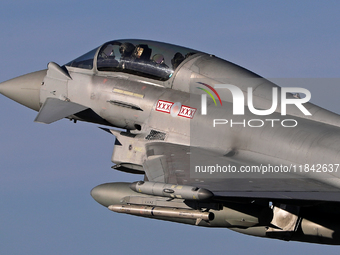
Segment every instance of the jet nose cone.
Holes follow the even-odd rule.
[[[9,98],[13,100],[34,110],[39,111],[40,107],[40,88],[44,78],[46,76],[47,70],[42,70],[32,73],[28,74],[0,83],[0,93]]]

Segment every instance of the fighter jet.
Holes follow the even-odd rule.
[[[311,95],[307,89],[294,87],[282,88],[256,74],[237,65],[212,55],[192,49],[160,42],[134,39],[109,41],[63,66],[49,62],[47,69],[24,75],[0,84],[0,93],[13,100],[38,112],[34,122],[49,124],[64,118],[98,124],[111,136],[115,144],[112,159],[114,170],[136,175],[136,182],[131,183],[119,182],[102,184],[92,189],[91,195],[98,203],[115,212],[205,227],[227,228],[245,234],[267,238],[326,244],[340,244],[339,228],[340,196],[340,116],[310,103]]]

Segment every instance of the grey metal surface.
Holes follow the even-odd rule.
[[[54,98],[47,98],[40,110],[35,120],[34,121],[36,122],[48,124],[54,122],[85,110],[89,108],[86,107],[75,103],[64,101]]]
[[[0,86],[0,93],[13,100],[19,103],[36,111],[39,111],[40,107],[39,100],[40,90],[43,80],[46,75],[47,70],[42,70],[36,72],[24,75],[1,83]]]

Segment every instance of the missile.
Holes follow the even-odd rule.
[[[122,213],[130,214],[139,216],[154,217],[177,218],[192,219],[196,220],[196,225],[198,225],[201,220],[210,221],[214,219],[214,214],[211,212],[204,212],[197,210],[180,209],[176,208],[164,207],[158,207],[139,205],[109,205],[108,209],[115,212]]]
[[[131,183],[130,187],[132,190],[144,194],[166,197],[183,199],[192,200],[208,200],[214,196],[212,192],[206,189],[191,186],[181,185],[168,184],[155,182],[141,181]]]

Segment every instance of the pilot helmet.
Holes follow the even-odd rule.
[[[135,48],[135,46],[133,44],[126,42],[122,44],[119,49],[120,52],[123,57],[130,56],[133,52]]]

